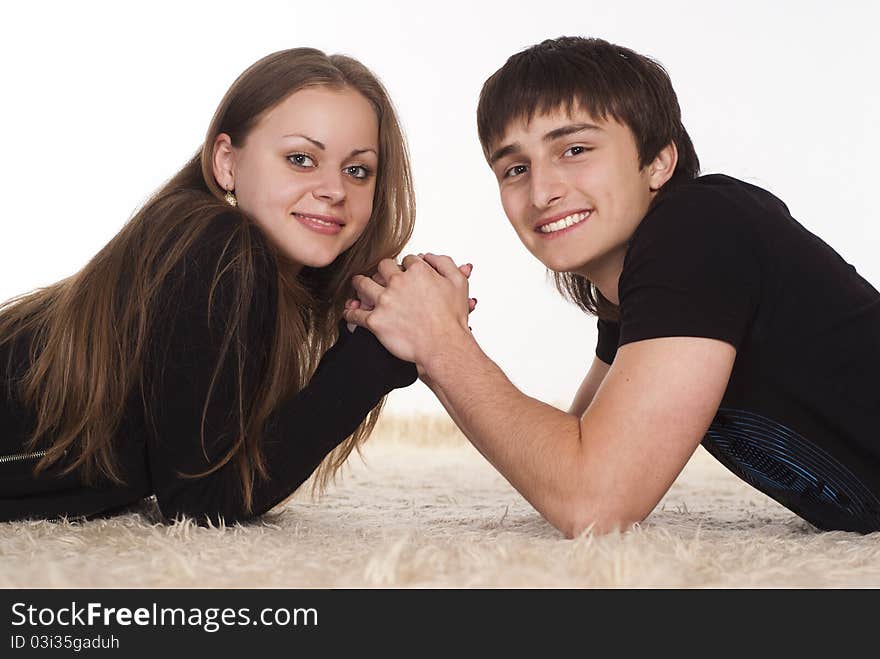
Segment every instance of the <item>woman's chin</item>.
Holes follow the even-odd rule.
[[[338,255],[337,253],[317,253],[303,254],[301,253],[293,254],[284,251],[283,257],[286,264],[294,268],[298,271],[305,267],[316,269],[324,268],[332,264]]]

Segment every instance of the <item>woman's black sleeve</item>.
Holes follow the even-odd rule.
[[[359,328],[352,334],[341,324],[339,340],[324,356],[314,376],[301,391],[276,406],[263,429],[262,448],[269,479],[254,479],[252,511],[245,512],[237,467],[233,459],[214,473],[196,478],[181,475],[204,472],[225,455],[238,436],[237,392],[240,380],[246,410],[264,374],[276,309],[275,269],[264,250],[255,249],[256,295],[245,305],[235,297],[238,288],[230,266],[227,239],[236,236],[238,218],[221,216],[210,236],[193,249],[173,275],[180,285],[169,295],[156,326],[155,343],[158,347],[152,401],[153,432],[148,433],[149,466],[155,494],[164,516],[172,518],[184,513],[201,521],[223,518],[227,524],[260,515],[285,499],[308,478],[329,452],[349,436],[382,398],[394,388],[410,385],[417,377],[415,366],[391,355],[369,331]],[[212,386],[212,376],[221,354],[232,307],[237,303],[247,315],[247,340],[244,345],[243,378],[238,378],[233,351],[228,353]],[[209,301],[211,283],[218,263],[225,271]],[[201,438],[203,410],[210,389],[211,395],[204,418],[204,447]]]

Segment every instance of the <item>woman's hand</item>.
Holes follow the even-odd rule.
[[[409,255],[404,259],[402,268],[390,258],[379,263],[379,274],[385,285],[370,277],[356,276],[351,280],[358,296],[358,301],[351,300],[346,303],[345,320],[349,323],[362,326],[374,333],[390,352],[405,360],[415,362],[422,372],[424,364],[444,342],[463,330],[468,333],[468,315],[477,301],[468,297],[468,278],[472,269],[466,265],[460,268],[449,257],[426,254],[422,256]]]
[[[346,300],[345,309],[361,309],[367,311],[373,310],[374,306],[374,301],[370,299],[362,299],[359,297]],[[468,279],[473,271],[473,265],[469,263],[458,266],[459,271]],[[380,272],[377,272],[370,278],[382,287],[387,287],[387,282]],[[471,297],[469,300],[469,313],[475,309],[477,302],[476,298]],[[349,331],[353,332],[358,325],[349,322],[347,325]],[[424,258],[425,254],[419,254],[419,258]]]

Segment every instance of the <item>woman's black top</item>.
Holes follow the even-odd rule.
[[[708,337],[728,342],[737,349],[732,375],[718,411],[701,444],[734,473],[819,528],[868,532],[880,530],[880,294],[829,246],[793,219],[785,205],[768,191],[726,176],[709,174],[671,191],[643,219],[631,240],[619,282],[620,324],[599,320],[598,358],[611,364],[618,346],[645,339],[674,336]]]
[[[359,328],[352,334],[342,325],[337,343],[324,355],[314,376],[300,392],[277,405],[264,428],[262,445],[269,479],[255,478],[252,513],[245,513],[235,460],[209,475],[193,479],[181,475],[203,472],[224,456],[237,435],[233,411],[238,377],[230,352],[214,386],[205,418],[205,449],[200,436],[203,408],[223,344],[226,317],[235,301],[236,286],[232,277],[222,276],[209,304],[209,293],[216,268],[230,266],[228,240],[235,239],[240,218],[221,214],[167,278],[151,337],[148,362],[142,371],[146,387],[133,387],[123,420],[114,438],[125,483],[123,487],[104,480],[86,487],[77,473],[58,477],[58,467],[33,477],[36,458],[22,447],[35,418],[8,394],[7,378],[20,378],[27,363],[27,340],[17,341],[12,349],[0,349],[1,384],[0,399],[0,521],[25,518],[88,517],[113,513],[155,493],[161,512],[170,519],[182,514],[204,520],[234,522],[264,513],[289,496],[311,475],[326,455],[352,433],[383,396],[395,388],[410,385],[417,377],[415,366],[392,356],[368,331]],[[248,333],[242,382],[247,406],[263,376],[277,308],[276,267],[261,232],[252,224],[249,229],[255,244],[256,293],[246,310]],[[150,400],[151,415],[146,414],[144,399]],[[142,390],[160,392],[154,397],[143,394]]]

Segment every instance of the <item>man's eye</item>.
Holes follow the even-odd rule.
[[[510,178],[521,175],[527,170],[527,166],[523,165],[516,165],[511,167],[504,172],[503,178]]]
[[[287,157],[290,162],[295,165],[299,167],[303,167],[308,168],[315,166],[313,159],[309,156],[301,153],[296,153],[298,154],[293,154]]]
[[[591,149],[584,146],[577,145],[567,148],[563,155],[573,156],[590,151]]]

